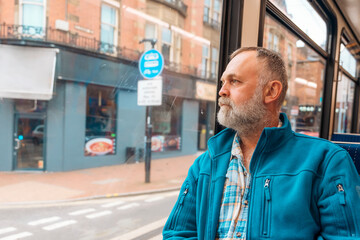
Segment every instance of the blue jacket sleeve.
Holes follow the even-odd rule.
[[[198,172],[198,158],[190,168],[187,176],[180,190],[180,193],[176,203],[167,221],[163,230],[163,239],[191,239],[193,240],[198,239],[197,235],[196,212],[196,187]]]
[[[339,150],[325,163],[323,176],[319,185],[318,207],[320,216],[321,236],[317,239],[335,240],[360,239],[360,177],[356,170],[351,158],[345,150]]]

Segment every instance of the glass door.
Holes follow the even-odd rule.
[[[45,118],[45,114],[40,114],[32,113],[30,114],[16,114],[15,117],[14,145],[14,154],[15,170],[44,170],[44,140]]]

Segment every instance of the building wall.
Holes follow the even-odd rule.
[[[15,16],[15,8],[14,1],[2,0],[0,0],[0,23],[4,23],[5,22],[9,24],[14,24]]]
[[[48,18],[47,27],[51,27],[54,29],[56,20],[61,20],[69,22],[69,32],[82,36],[99,40],[100,36],[101,5],[102,1],[99,0],[95,1],[82,1],[78,0],[60,1],[47,1],[47,16]],[[65,32],[59,31],[59,33],[67,33]]]
[[[14,120],[14,109],[13,100],[3,99],[0,102],[0,124],[1,122],[0,131],[0,151],[1,155],[0,160],[0,171],[11,171],[13,167],[13,142]]]
[[[45,140],[47,149],[46,154],[46,171],[65,171],[88,168],[119,164],[124,163],[126,159],[126,147],[134,147],[137,149],[144,148],[145,120],[145,107],[137,107],[137,94],[133,91],[119,91],[117,95],[117,112],[116,151],[116,155],[96,156],[84,156],[85,140],[86,108],[86,103],[87,99],[86,92],[86,85],[82,83],[67,82],[63,81],[57,84],[56,91],[56,97],[49,102],[47,125],[47,132]]]
[[[64,138],[65,108],[65,82],[61,81],[57,81],[55,85],[54,94],[55,92],[53,99],[49,101],[48,105],[46,123],[46,134],[44,140],[45,145],[46,149],[45,162],[45,167],[46,171],[59,171],[63,170],[64,156]]]

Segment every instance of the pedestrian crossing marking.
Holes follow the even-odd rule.
[[[49,231],[63,227],[73,224],[77,223],[77,221],[75,220],[69,220],[61,222],[60,222],[50,225],[43,227],[44,230],[48,230]]]
[[[0,229],[0,234],[8,233],[16,230],[17,229],[13,227],[10,227],[6,228]]]
[[[34,235],[33,234],[29,232],[24,232],[20,233],[8,236],[0,239],[1,240],[16,240],[30,236]]]
[[[28,225],[34,226],[47,223],[53,222],[57,221],[61,219],[60,217],[55,216],[53,217],[40,219],[35,221],[29,222]]]
[[[121,210],[123,210],[127,209],[141,205],[138,203],[131,203],[126,205],[116,208],[118,209]]]
[[[103,212],[99,212],[91,214],[86,216],[87,218],[91,219],[107,215],[112,214],[112,212],[110,211],[101,211]]]
[[[69,215],[74,216],[80,215],[96,211],[94,208],[87,208],[89,209],[84,209],[76,211],[69,213]]]

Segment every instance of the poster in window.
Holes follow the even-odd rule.
[[[181,137],[176,135],[157,135],[152,137],[151,151],[154,152],[163,152],[167,151],[180,150],[181,148]]]
[[[85,144],[85,156],[96,156],[109,155],[113,155],[115,152],[115,138],[97,137],[96,137],[89,139]]]

